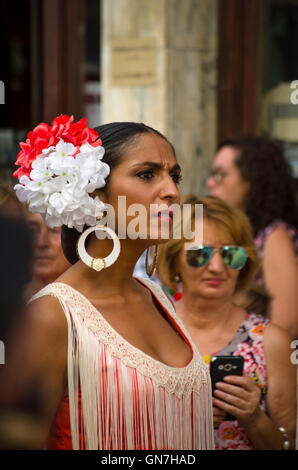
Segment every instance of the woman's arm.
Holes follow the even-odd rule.
[[[272,301],[270,305],[270,311],[272,322],[285,329],[289,334],[292,339],[298,338],[298,269],[294,246],[292,241],[284,228],[278,227],[267,237],[264,248],[264,254],[262,264],[265,285],[269,293],[272,297]]]
[[[43,297],[31,303],[16,327],[7,347],[6,362],[1,371],[0,406],[4,420],[0,429],[5,434],[5,418],[11,417],[12,422],[20,422],[24,416],[24,424],[31,422],[36,424],[36,437],[30,441],[30,445],[36,448],[43,448],[56,411],[65,391],[65,382],[67,359],[67,322],[58,300],[51,297]],[[23,435],[25,447],[27,442],[25,434]],[[22,441],[15,444],[22,447]],[[7,444],[13,446],[13,442]]]
[[[296,414],[296,368],[290,361],[291,352],[290,339],[285,331],[273,324],[268,324],[265,329],[264,336],[264,349],[267,368],[267,386],[266,403],[268,415],[259,407],[260,391],[251,377],[237,377],[230,376],[226,378],[225,383],[218,384],[218,389],[215,393],[220,400],[216,400],[216,406],[235,416],[240,424],[245,430],[255,449],[262,450],[282,450],[284,441],[282,434],[277,428],[284,427],[289,437],[292,449],[295,448]]]
[[[269,323],[264,331],[264,350],[267,367],[267,373],[268,391],[266,400],[266,404],[272,421],[279,427],[284,427],[292,441],[292,445],[295,446],[297,401],[297,373],[295,364],[291,363],[291,358],[293,350],[291,347],[291,339],[285,331],[277,326]]]

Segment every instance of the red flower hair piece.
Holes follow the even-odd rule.
[[[87,118],[82,118],[77,122],[73,123],[73,116],[61,115],[54,119],[51,126],[45,123],[41,123],[28,133],[26,142],[21,142],[20,145],[21,149],[17,156],[16,165],[20,165],[20,168],[15,171],[13,176],[19,179],[24,175],[30,177],[30,173],[32,169],[32,163],[36,158],[37,156],[42,154],[42,150],[57,145],[60,139],[66,142],[71,143],[79,149],[81,145],[88,143],[96,147],[102,145],[101,141],[98,137],[98,133],[93,129],[87,128]]]

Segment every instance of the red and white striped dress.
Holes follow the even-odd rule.
[[[56,296],[59,300],[68,322],[68,395],[61,402],[54,421],[47,445],[47,449],[163,450],[175,450],[214,449],[214,441],[211,390],[208,368],[177,315],[172,304],[159,286],[148,279],[137,279],[148,289],[164,311],[169,320],[192,349],[192,358],[186,366],[181,368],[170,367],[154,359],[129,343],[115,331],[97,309],[79,292],[66,284],[57,282],[49,285],[36,294],[31,300],[46,295]]]

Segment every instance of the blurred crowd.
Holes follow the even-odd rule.
[[[269,447],[267,440],[279,442],[282,430],[266,432],[272,422],[286,422],[285,432],[291,441],[295,440],[296,424],[296,369],[290,358],[294,343],[298,336],[298,209],[294,183],[289,166],[279,143],[252,135],[223,141],[218,147],[207,184],[208,195],[185,195],[180,203],[192,205],[191,222],[194,227],[195,204],[203,204],[203,244],[185,252],[183,239],[170,241],[159,248],[156,282],[160,283],[171,298],[179,315],[208,366],[215,355],[244,356],[244,375],[221,385],[214,393],[213,402],[216,449],[245,449],[249,439],[257,449]],[[64,256],[61,245],[61,228],[49,229],[39,214],[31,214],[19,201],[10,185],[0,184],[1,283],[0,310],[0,339],[5,345],[5,364],[0,365],[0,380],[10,356],[10,350],[15,348],[24,329],[23,315],[25,304],[36,292],[59,277],[70,265]],[[11,391],[7,397],[3,386],[0,392],[0,448],[40,448],[39,432],[42,436],[43,414],[48,397],[35,393],[39,386],[27,382],[24,376],[25,391],[23,400],[16,409]],[[262,428],[251,428],[249,417],[254,413],[262,413]],[[21,349],[19,355],[13,354],[18,376],[22,372],[21,364],[26,352]],[[142,259],[134,274],[142,275]],[[225,419],[231,413],[235,419]]]

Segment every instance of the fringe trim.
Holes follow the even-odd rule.
[[[203,383],[196,387],[200,392],[195,391],[180,398],[167,392],[164,387],[157,387],[150,378],[144,376],[135,369],[124,365],[120,359],[112,357],[104,344],[100,343],[94,335],[84,324],[82,317],[70,315],[66,305],[64,307],[69,327],[68,344],[68,378],[71,428],[73,448],[77,450],[84,448],[88,450],[107,449],[131,450],[140,449],[178,450],[213,449],[213,427],[211,393],[209,383]],[[80,442],[79,405],[78,400],[79,388],[81,393],[82,428],[85,442]]]
[[[150,377],[141,373],[137,367],[131,367],[110,351],[108,345],[100,341],[84,321],[84,317],[70,309],[67,299],[57,294],[57,284],[53,284],[42,290],[30,300],[45,295],[53,295],[59,300],[65,314],[68,325],[68,385],[72,444],[74,450],[84,449],[91,450],[205,450],[214,449],[213,413],[210,377],[207,368],[202,370],[202,360],[197,350],[194,357],[197,372],[186,392],[179,396],[175,393],[171,393],[171,388],[159,385]],[[172,373],[180,370],[164,366],[164,373],[170,379]],[[185,368],[181,368],[181,382],[185,381]],[[79,406],[79,394],[81,398],[81,410]]]

